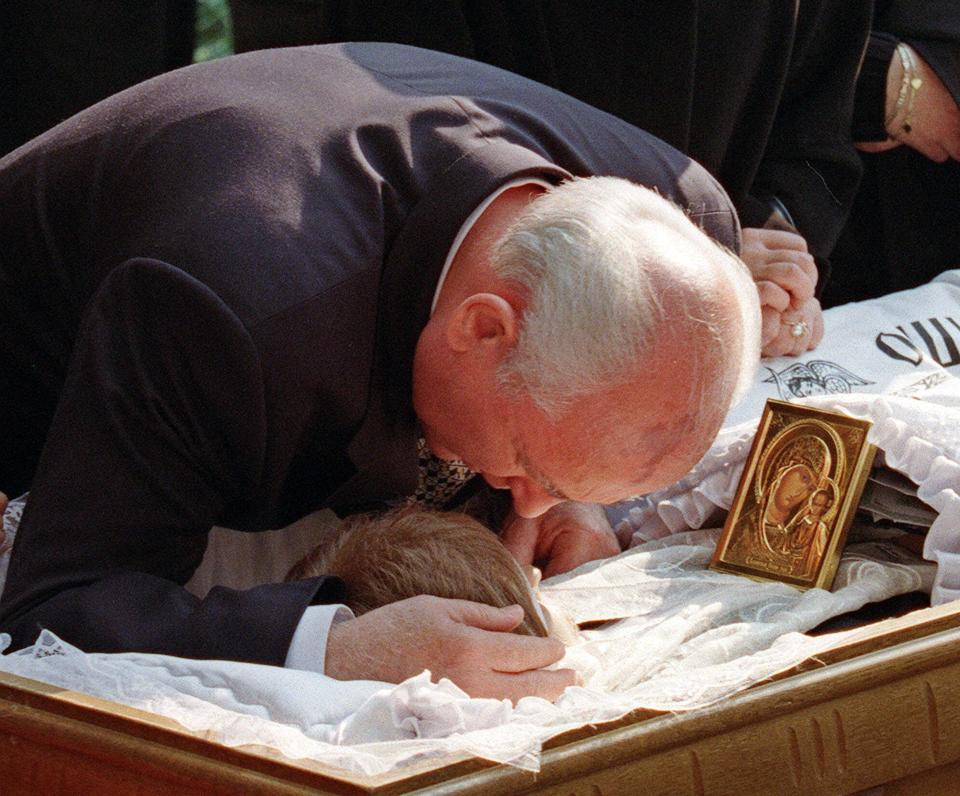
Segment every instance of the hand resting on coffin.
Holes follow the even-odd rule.
[[[399,682],[428,668],[436,678],[447,677],[473,697],[508,698],[515,702],[525,696],[539,696],[554,702],[567,687],[577,683],[577,674],[571,669],[548,670],[541,668],[557,662],[564,655],[564,644],[557,639],[526,636],[510,633],[523,621],[523,609],[516,605],[499,608],[473,602],[421,595],[396,602],[332,626],[328,640],[325,669],[329,676],[339,679],[368,679]]]
[[[567,686],[577,683],[577,674],[569,669],[544,670],[564,656],[564,642],[574,640],[575,626],[552,614],[537,602],[538,571],[525,569],[512,557],[497,535],[466,514],[430,511],[410,506],[378,514],[358,515],[345,519],[335,538],[319,546],[291,569],[288,580],[328,574],[344,580],[347,605],[357,617],[333,624],[328,637],[324,673],[338,679],[370,679],[399,682],[428,668],[435,677],[447,677],[472,696],[517,699],[531,694],[555,701]]]

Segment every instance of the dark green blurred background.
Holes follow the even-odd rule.
[[[209,60],[231,54],[233,49],[231,24],[227,0],[198,0],[196,23],[197,40],[193,58],[196,62]]]

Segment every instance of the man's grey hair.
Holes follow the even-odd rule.
[[[697,384],[690,385],[694,409],[709,397],[713,407],[726,400],[724,411],[750,386],[760,355],[760,312],[757,290],[744,263],[707,236],[680,209],[654,191],[613,176],[568,180],[534,200],[502,237],[492,255],[491,267],[500,278],[520,285],[526,297],[518,343],[497,374],[500,384],[517,394],[524,393],[550,418],[557,421],[575,400],[636,379],[657,341],[672,338],[689,341],[689,355],[696,359]],[[721,291],[718,297],[717,285],[727,285],[729,292]]]

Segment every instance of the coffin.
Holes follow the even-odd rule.
[[[417,792],[471,794],[565,793],[570,794],[850,793],[887,783],[886,794],[950,792],[960,774],[960,671],[960,603],[952,603],[869,624],[839,646],[769,682],[763,683],[710,707],[674,715],[635,714],[609,724],[583,728],[552,740],[544,752],[539,774],[460,756],[431,760],[376,777],[350,776],[316,763],[288,759],[274,751],[258,747],[228,748],[188,731],[166,718],[0,672],[0,779],[3,794],[70,793],[162,794],[265,793],[395,794]]]

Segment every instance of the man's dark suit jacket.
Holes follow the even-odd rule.
[[[738,222],[724,192],[704,170],[659,140],[623,122],[553,90],[494,68],[437,53],[393,45],[348,45],[258,52],[179,70],[121,93],[72,118],[0,161],[1,338],[7,413],[18,411],[15,397],[27,389],[59,398],[11,561],[0,625],[22,647],[44,626],[87,650],[140,650],[281,664],[305,606],[340,599],[340,582],[333,578],[269,585],[245,592],[217,589],[200,601],[182,588],[202,558],[208,530],[214,523],[249,530],[271,529],[322,505],[343,511],[361,503],[412,493],[416,480],[416,421],[410,402],[412,356],[444,259],[459,227],[482,199],[511,178],[530,175],[556,182],[574,175],[614,174],[654,187],[679,203],[723,245],[738,249]],[[21,409],[24,428],[43,414],[41,400]],[[0,429],[19,427],[17,417],[3,416]]]
[[[343,41],[389,41],[429,48],[483,61],[547,84],[651,132],[704,165],[724,185],[745,227],[762,227],[771,215],[771,195],[782,201],[818,262],[821,290],[827,279],[828,259],[853,200],[861,170],[849,133],[854,84],[868,33],[873,0],[607,0],[600,2],[489,0],[411,0],[376,4],[366,0],[230,0],[237,50]],[[902,0],[903,5],[957,5],[955,0]]]
[[[861,153],[865,175],[836,251],[837,260],[836,281],[823,296],[826,307],[861,300],[919,286],[960,263],[960,226],[957,222],[957,209],[960,204],[960,161],[935,162],[905,144],[883,153]],[[854,141],[886,140],[885,105],[887,71],[899,40],[911,46],[939,77],[955,101],[960,105],[960,4],[952,0],[876,0],[871,41],[857,83]]]

